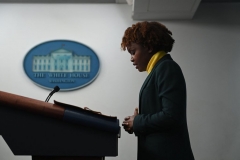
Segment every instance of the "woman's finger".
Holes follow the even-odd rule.
[[[125,117],[124,121],[125,119],[125,121],[130,119],[130,116],[126,116],[128,117]]]

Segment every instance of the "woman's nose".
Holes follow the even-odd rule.
[[[131,55],[130,61],[133,62],[134,60],[133,61],[133,56]]]

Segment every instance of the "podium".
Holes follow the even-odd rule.
[[[54,101],[54,104],[9,93],[0,91],[0,134],[8,145],[14,155],[19,155],[32,156],[32,160],[102,160],[106,157],[114,157],[118,155],[118,138],[120,138],[120,131],[119,120],[115,117],[106,116],[90,110],[86,110],[81,108],[60,102]]]

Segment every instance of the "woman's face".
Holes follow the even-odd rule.
[[[131,56],[131,62],[133,62],[133,64],[139,71],[140,72],[146,71],[147,66],[150,59],[151,59],[152,55],[150,51],[147,47],[144,47],[136,43],[130,43],[132,44],[128,46],[127,49]]]

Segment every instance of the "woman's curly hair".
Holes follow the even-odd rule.
[[[172,37],[172,32],[167,29],[164,25],[158,22],[149,22],[145,21],[143,22],[139,22],[135,24],[132,25],[132,27],[128,27],[126,30],[122,39],[121,48],[125,51],[128,46],[132,43],[136,43],[143,46],[143,47],[147,47],[151,48],[155,51],[162,51],[169,52],[172,50],[173,44],[175,40]]]

